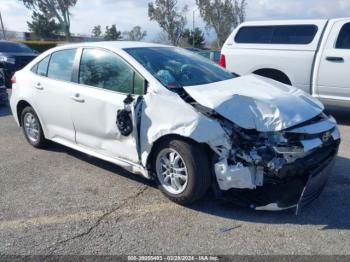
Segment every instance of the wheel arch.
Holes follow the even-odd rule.
[[[265,77],[270,78],[277,81],[281,82],[288,85],[292,85],[292,82],[290,78],[287,74],[280,70],[272,68],[264,68],[256,70],[252,73]]]
[[[22,122],[21,115],[24,109],[24,108],[28,107],[28,106],[33,108],[34,109],[32,105],[26,101],[25,100],[21,100],[17,103],[16,107],[17,115],[18,122],[20,126],[22,126]]]
[[[152,168],[152,161],[154,156],[156,152],[156,147],[157,149],[158,145],[165,141],[172,140],[179,140],[192,144],[199,145],[208,157],[209,160],[211,161],[215,155],[215,153],[207,143],[199,142],[189,137],[182,136],[178,134],[167,134],[163,136],[158,138],[157,140],[152,143],[151,149],[147,157],[146,164],[147,168],[151,170]]]
[[[16,116],[18,120],[20,127],[22,127],[22,122],[21,115],[23,110],[28,106],[32,108],[35,112],[37,116],[39,119],[42,129],[43,129],[44,137],[47,138],[48,131],[46,128],[45,124],[42,120],[41,116],[40,115],[33,105],[29,102],[26,100],[22,99],[17,103],[16,108]]]

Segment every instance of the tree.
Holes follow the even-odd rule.
[[[163,32],[165,31],[160,31],[154,38],[152,41],[152,42],[162,44],[169,45],[171,44],[168,37],[167,33]]]
[[[46,9],[50,17],[55,17],[58,21],[58,22],[65,34],[67,41],[70,41],[71,37],[70,30],[70,18],[71,14],[70,12],[70,8],[75,6],[78,0],[18,0],[23,2],[26,7],[31,10],[39,12],[45,14]]]
[[[31,17],[33,21],[27,23],[30,32],[31,32],[36,36],[43,38],[48,38],[52,37],[60,31],[60,25],[54,20],[56,19],[51,18],[46,10],[42,10],[45,12],[43,13],[34,11]]]
[[[193,46],[196,48],[203,48],[205,44],[205,39],[204,34],[200,28],[195,28],[194,32],[193,30],[186,29],[184,32],[182,37],[184,38],[189,46]]]
[[[187,23],[185,15],[184,15],[188,8],[186,4],[179,12],[177,6],[178,0],[156,0],[148,4],[148,14],[151,21],[156,21],[163,30],[163,31],[167,33],[169,41],[174,45],[178,45],[180,39],[183,33],[186,23]]]
[[[102,32],[101,25],[98,25],[94,26],[94,27],[92,31],[92,36],[95,38],[99,38],[102,34]]]
[[[146,31],[142,31],[142,30],[141,26],[135,26],[131,31],[127,32],[125,32],[125,34],[128,40],[133,41],[140,41],[144,39],[146,37],[147,33]]]
[[[208,27],[212,27],[215,31],[217,35],[217,44],[219,49],[232,31],[236,27],[241,23],[244,22],[246,13],[246,0],[196,0],[196,3],[200,11],[201,16],[206,23]]]
[[[104,39],[108,41],[117,40],[121,39],[121,32],[117,30],[116,26],[115,24],[110,27],[106,26],[106,29]]]

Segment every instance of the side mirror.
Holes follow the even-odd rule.
[[[133,129],[133,122],[130,114],[131,112],[131,104],[134,100],[134,99],[131,94],[128,94],[126,98],[125,98],[123,102],[124,104],[124,109],[122,110],[118,110],[117,114],[117,118],[116,123],[118,128],[120,132],[123,136],[128,136],[132,133]]]
[[[130,105],[134,100],[134,99],[131,94],[128,94],[125,100],[123,101],[125,105]]]
[[[117,118],[116,123],[118,128],[120,132],[123,136],[128,136],[132,133],[133,129],[133,122],[131,117],[128,111],[124,110],[118,110],[117,114]]]

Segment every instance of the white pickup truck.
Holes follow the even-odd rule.
[[[320,20],[291,20],[246,22],[240,25],[229,37],[222,48],[220,64],[232,72],[241,75],[252,73],[271,78],[286,84],[292,85],[305,91],[320,99],[327,105],[350,106],[350,18],[342,19]]]

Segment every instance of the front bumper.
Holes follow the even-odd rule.
[[[229,201],[237,205],[250,208],[256,210],[260,210],[275,211],[296,208],[296,213],[300,212],[301,208],[315,200],[321,193],[326,184],[336,157],[341,139],[337,139],[306,157],[298,160],[286,167],[284,172],[289,172],[289,170],[298,170],[297,175],[289,177],[278,183],[266,183],[262,186],[256,187],[256,189],[231,189],[224,191],[219,189],[221,198]]]

